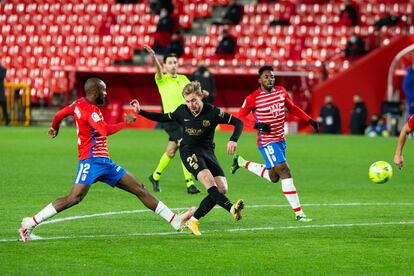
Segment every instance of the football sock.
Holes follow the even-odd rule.
[[[33,220],[34,224],[33,226],[39,224],[48,219],[52,217],[58,213],[51,203],[48,205],[38,213],[37,214],[33,216]]]
[[[240,162],[240,156],[238,161],[240,166],[242,166],[251,172],[271,182],[269,175],[269,171],[266,169],[265,165],[252,162],[248,161],[246,161],[243,159],[245,162]]]
[[[191,173],[189,172],[182,162],[181,163],[183,172],[186,182],[186,184],[187,188],[191,186],[192,185],[194,185],[194,181],[193,181]]]
[[[160,160],[152,176],[154,180],[158,181],[160,179],[160,175],[169,164],[173,158],[169,157],[165,152],[160,159]]]
[[[212,198],[208,195],[201,201],[199,206],[195,212],[193,216],[194,217],[198,220],[199,219],[204,216],[213,209],[216,204]]]
[[[232,205],[233,205],[227,197],[223,194],[219,192],[217,187],[215,186],[212,187],[208,189],[208,193],[212,200],[217,204],[223,208],[230,212]]]
[[[159,201],[155,211],[155,213],[159,215],[172,225],[173,228],[175,229],[179,229],[180,225],[180,221],[179,221],[175,218],[177,217],[175,213],[168,208],[163,202]]]
[[[302,211],[298,195],[295,187],[292,178],[288,178],[286,179],[282,179],[281,182],[282,190],[285,196],[292,208],[295,213],[300,212]]]

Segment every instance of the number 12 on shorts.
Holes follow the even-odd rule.
[[[80,166],[77,177],[75,183],[78,183],[79,181],[80,180],[85,181],[89,172],[90,166],[90,164],[88,163],[81,163]]]

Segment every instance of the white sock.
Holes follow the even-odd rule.
[[[292,208],[295,213],[302,212],[302,211],[298,195],[295,187],[292,178],[288,178],[286,179],[282,179],[281,182],[282,190],[285,196]]]
[[[271,182],[269,175],[269,171],[266,169],[265,165],[247,161],[244,167],[251,172],[259,176],[260,177],[264,178]]]
[[[156,208],[155,213],[159,215],[171,224],[172,227],[177,230],[180,228],[180,221],[177,220],[177,215],[166,206],[163,202],[159,201],[159,202]]]
[[[37,225],[48,219],[52,217],[58,213],[51,203],[48,205],[33,217],[33,222]]]

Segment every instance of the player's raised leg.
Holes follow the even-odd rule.
[[[244,159],[242,156],[238,155],[234,155],[233,158],[233,163],[231,167],[231,174],[235,174],[238,169],[242,167],[246,169],[254,174],[271,182],[276,182],[280,179],[277,177],[278,178],[272,180],[269,175],[269,171],[264,164],[261,164],[249,161]]]
[[[30,239],[30,235],[36,226],[64,210],[69,208],[81,202],[88,192],[90,186],[83,184],[74,184],[70,192],[67,196],[60,198],[51,203],[44,208],[38,213],[32,217],[27,217],[23,218],[21,225],[20,232],[21,237],[24,242],[28,242]]]
[[[169,222],[174,229],[180,230],[188,220],[194,213],[194,209],[190,208],[186,213],[177,215],[167,207],[164,203],[160,201],[155,197],[145,188],[143,184],[138,181],[137,179],[127,172],[122,177],[115,187],[117,187],[133,194],[149,209],[153,211]]]

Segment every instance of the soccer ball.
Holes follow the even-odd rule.
[[[385,183],[392,177],[393,173],[392,168],[390,164],[384,161],[376,161],[370,166],[369,171],[369,178],[375,183],[380,184]]]

